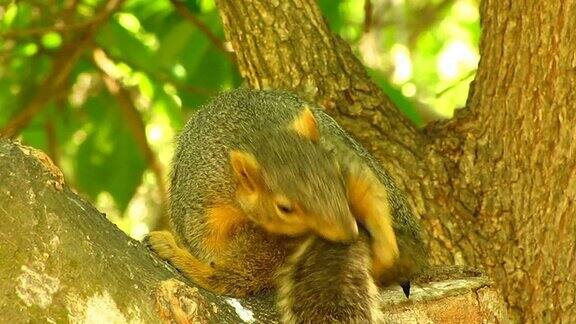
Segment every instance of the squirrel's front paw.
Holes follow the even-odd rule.
[[[179,248],[176,243],[173,236],[170,232],[166,231],[153,231],[146,236],[143,241],[146,246],[150,249],[157,253],[162,259],[168,260],[175,256]]]

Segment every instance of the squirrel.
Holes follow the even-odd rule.
[[[250,296],[276,287],[278,271],[288,258],[299,264],[294,251],[309,251],[300,256],[309,255],[312,248],[318,256],[317,246],[354,251],[367,244],[367,236],[370,242],[370,269],[359,271],[359,277],[368,272],[379,285],[397,283],[405,286],[412,276],[426,265],[425,251],[419,227],[403,194],[396,186],[389,175],[372,156],[319,107],[304,101],[290,91],[238,89],[221,94],[199,110],[187,123],[179,137],[172,165],[170,200],[171,206],[170,221],[173,231],[150,232],[145,241],[159,256],[169,262],[198,285],[216,293],[238,297]],[[348,260],[352,269],[360,268],[365,257],[358,254],[358,260]],[[345,257],[355,258],[354,253],[346,253]]]

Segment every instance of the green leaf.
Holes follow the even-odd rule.
[[[174,26],[162,39],[160,47],[156,54],[155,60],[164,66],[168,68],[173,64],[178,56],[181,55],[189,43],[192,36],[198,37],[198,32],[194,33],[196,29],[188,21],[182,21]],[[198,54],[193,52],[185,54],[189,55],[196,55]],[[201,46],[205,48],[205,45]]]
[[[339,33],[344,25],[344,21],[345,17],[343,17],[342,13],[339,9],[339,6],[342,1],[340,0],[319,0],[318,4],[323,14],[332,30]]]
[[[80,144],[75,162],[76,181],[79,188],[95,199],[99,193],[105,191],[110,193],[114,198],[120,211],[124,210],[141,182],[143,173],[146,165],[143,157],[119,112],[117,105],[113,98],[104,95],[91,99],[86,103],[85,108],[91,117],[91,123],[84,128],[87,134],[86,139]]]
[[[43,35],[42,38],[42,44],[45,48],[52,49],[58,48],[61,44],[62,42],[62,38],[59,33],[54,32],[50,32],[48,33]]]
[[[96,39],[98,44],[103,47],[116,58],[120,58],[131,66],[146,71],[150,71],[157,72],[158,68],[157,62],[154,59],[153,51],[140,40],[132,33],[127,30],[115,21],[112,20],[102,28]]]

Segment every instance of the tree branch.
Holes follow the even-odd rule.
[[[11,30],[4,32],[0,34],[0,38],[9,39],[19,38],[24,37],[41,35],[52,32],[71,32],[76,31],[81,29],[85,29],[101,20],[103,14],[102,11],[99,15],[83,21],[67,24],[57,23],[53,25],[47,26],[34,27],[25,29],[21,29]]]

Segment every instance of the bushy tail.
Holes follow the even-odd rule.
[[[311,237],[304,241],[289,258],[277,274],[277,302],[283,323],[377,323],[381,321],[380,301],[378,291],[371,274],[371,249],[367,234],[361,233],[362,239],[350,244],[342,244],[330,242],[317,237]]]

